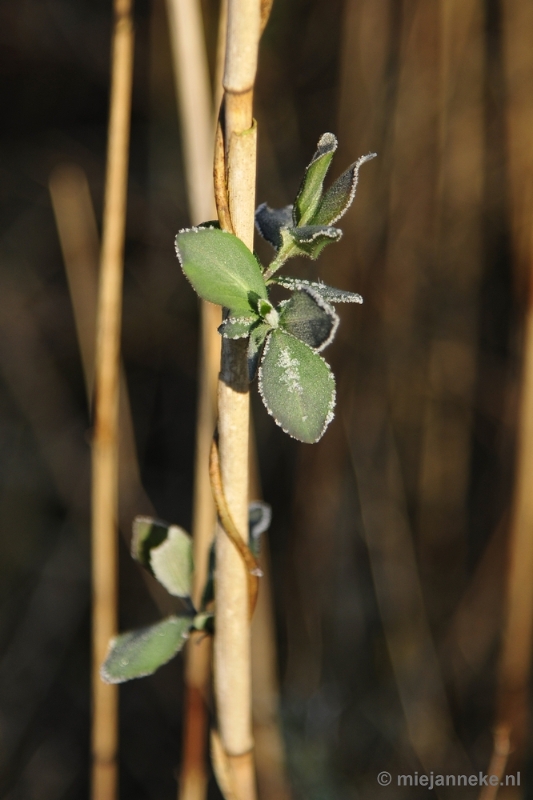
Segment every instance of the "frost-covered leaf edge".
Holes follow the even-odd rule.
[[[319,281],[310,281],[305,279],[295,278],[288,276],[276,276],[271,279],[270,283],[279,285],[289,290],[294,291],[299,288],[306,287],[313,289],[321,295],[326,302],[334,304],[337,303],[354,303],[363,304],[363,297],[359,294],[346,291],[332,287]]]

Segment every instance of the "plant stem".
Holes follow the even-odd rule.
[[[252,752],[251,709],[251,664],[247,577],[242,560],[231,541],[219,525],[216,540],[217,567],[216,584],[216,631],[214,645],[215,689],[220,737],[233,772],[233,786],[237,800],[253,800],[256,795]],[[225,97],[225,138],[229,205],[234,232],[252,249],[254,228],[256,131],[252,116],[253,88],[255,78],[260,27],[260,0],[228,0],[228,30],[224,79]],[[248,509],[248,448],[249,398],[245,343],[241,341],[224,340],[218,393],[220,466],[225,496],[234,522],[243,539],[247,541]]]
[[[533,635],[533,538],[531,534],[533,523],[533,496],[530,485],[533,466],[533,241],[532,233],[533,203],[530,188],[533,172],[533,149],[531,145],[533,70],[530,41],[533,19],[533,8],[517,0],[504,0],[501,6],[506,87],[509,194],[511,201],[510,222],[517,298],[525,298],[521,401],[517,434],[517,462],[509,546],[509,566],[507,581],[506,613],[500,667],[496,726],[508,728],[511,742],[511,761],[516,763],[523,759],[527,740]]]
[[[99,670],[106,654],[110,638],[117,632],[117,543],[116,528],[118,497],[118,398],[123,269],[132,78],[133,68],[133,26],[131,16],[131,0],[114,0],[115,17],[112,56],[112,74],[105,199],[98,310],[95,380],[96,389],[93,452],[92,522],[93,570],[93,654],[92,797],[96,800],[112,800],[116,794],[117,775],[116,758],[117,749],[118,693],[116,686],[105,684],[100,679]]]
[[[191,221],[195,225],[216,216],[212,182],[212,160],[214,145],[214,124],[203,28],[199,0],[167,0],[174,69]],[[198,407],[196,434],[195,474],[192,528],[195,566],[193,592],[193,602],[198,608],[207,576],[209,551],[215,531],[216,515],[209,479],[209,453],[216,421],[216,391],[220,357],[220,337],[217,330],[221,320],[220,308],[202,300],[200,347]],[[207,696],[209,691],[211,644],[210,637],[193,633],[185,652],[186,663],[185,676],[186,686],[183,753],[179,783],[179,800],[204,800],[207,787],[206,751],[207,737]],[[217,72],[215,94],[222,94],[222,73],[220,68]],[[225,30],[224,7],[218,27],[223,29],[225,46]]]

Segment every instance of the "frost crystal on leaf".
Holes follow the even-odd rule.
[[[284,370],[280,377],[280,381],[285,385],[290,393],[296,393],[301,396],[303,393],[303,388],[300,383],[299,366],[299,361],[295,358],[291,358],[288,348],[282,348],[278,357],[277,363],[280,368]]]

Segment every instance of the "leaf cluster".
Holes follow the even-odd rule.
[[[150,675],[180,652],[192,631],[202,631],[208,635],[214,632],[214,615],[213,611],[215,560],[214,545],[211,550],[208,576],[199,609],[195,607],[191,597],[194,572],[192,540],[189,534],[179,526],[148,517],[137,517],[134,522],[131,549],[132,556],[147,569],[172,596],[178,598],[180,607],[177,612],[149,626],[120,634],[110,642],[109,650],[100,672],[103,680],[108,683],[120,683]],[[249,506],[249,546],[255,556],[259,555],[261,536],[270,526],[271,510],[266,503],[254,502]]]
[[[250,382],[257,374],[260,394],[268,411],[285,432],[302,442],[311,443],[318,441],[333,417],[335,402],[335,382],[332,372],[320,353],[333,339],[340,323],[333,304],[350,302],[362,303],[361,295],[333,288],[322,283],[274,275],[289,259],[300,254],[315,259],[328,244],[341,238],[342,231],[335,226],[354,200],[360,166],[375,155],[363,156],[353,164],[324,192],[324,181],[337,146],[334,134],[326,133],[319,140],[316,153],[307,168],[294,204],[281,209],[270,209],[265,203],[256,210],[256,225],[260,233],[275,249],[275,257],[265,270],[254,255],[236,236],[221,230],[215,222],[180,231],[176,238],[176,251],[185,274],[200,298],[223,306],[226,310],[224,321],[219,329],[223,337],[230,339],[248,338],[248,367]],[[291,295],[276,306],[270,301],[269,290],[275,285],[287,289]]]

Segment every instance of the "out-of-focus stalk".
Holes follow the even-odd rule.
[[[194,225],[216,217],[213,189],[212,172],[215,128],[201,11],[199,0],[167,0],[170,33],[191,221]],[[220,337],[217,331],[221,318],[220,307],[201,301],[201,324],[198,407],[196,434],[195,476],[193,511],[193,541],[195,566],[193,600],[198,607],[207,575],[209,550],[214,537],[216,514],[209,479],[209,453],[216,420],[216,391],[220,357]],[[186,651],[186,686],[184,728],[184,744],[179,785],[179,800],[204,800],[207,787],[206,751],[207,737],[207,695],[209,690],[211,645],[210,638],[193,633]],[[221,8],[221,25],[225,36],[224,12]],[[216,82],[221,85],[221,72]]]
[[[533,176],[533,141],[531,134],[533,123],[533,59],[531,55],[531,37],[533,33],[533,6],[518,0],[504,0],[501,6],[507,103],[507,132],[509,191],[511,202],[511,229],[516,283],[520,298],[526,296],[521,397],[517,441],[518,455],[509,548],[509,568],[507,578],[506,616],[500,666],[497,708],[497,729],[508,729],[512,750],[511,761],[518,761],[523,756],[527,729],[533,636],[533,501],[531,482],[533,471],[533,202],[531,191]]]
[[[94,394],[94,369],[96,338],[96,315],[97,311],[99,243],[96,219],[86,175],[80,167],[74,164],[63,164],[56,167],[50,176],[49,187],[66,271],[80,351],[89,409],[92,405]],[[137,515],[154,516],[155,511],[142,485],[136,447],[131,409],[124,371],[120,369],[119,407],[119,526],[124,539],[129,542],[131,534],[131,521]],[[156,604],[165,615],[173,612],[173,606],[168,594],[146,570],[142,569],[140,574]]]
[[[118,687],[101,682],[99,673],[110,639],[117,630],[117,535],[118,475],[118,403],[123,271],[132,78],[133,74],[133,31],[131,0],[115,0],[110,113],[101,263],[98,301],[94,417],[92,509],[93,650],[92,797],[96,800],[114,800],[117,786]]]

